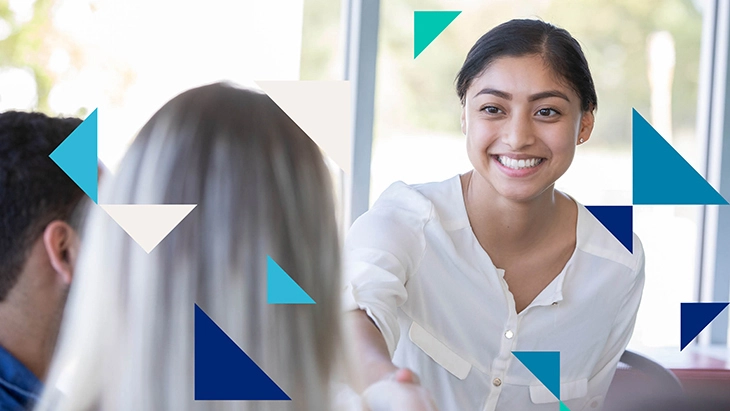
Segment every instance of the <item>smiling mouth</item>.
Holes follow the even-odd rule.
[[[524,169],[533,168],[537,166],[542,163],[546,159],[542,158],[538,158],[516,159],[505,156],[498,155],[494,156],[502,165],[508,168],[516,170]]]

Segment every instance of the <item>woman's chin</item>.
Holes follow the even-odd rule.
[[[497,192],[503,199],[517,203],[528,203],[535,200],[550,187],[532,187],[509,187],[497,188]]]

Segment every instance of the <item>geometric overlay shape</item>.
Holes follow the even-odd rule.
[[[421,53],[437,36],[441,34],[446,27],[462,12],[460,11],[414,11],[414,59],[418,57]]]
[[[729,203],[650,125],[635,109],[632,109],[633,187],[633,204],[654,205],[706,205],[714,204],[721,205]]]
[[[632,206],[585,206],[594,216],[629,252],[633,253],[633,219]]]
[[[50,158],[94,201],[98,204],[98,150],[97,139],[98,133],[97,108],[50,154]]]
[[[729,303],[725,302],[711,302],[707,303],[681,303],[680,325],[681,331],[680,351],[684,349],[694,338],[727,307]]]
[[[560,403],[560,411],[570,411],[570,410],[561,400]]]
[[[351,89],[349,81],[257,81],[256,83],[299,127],[308,136],[342,169],[345,174],[349,175],[351,171],[352,141],[350,137],[352,130]]]
[[[195,303],[194,332],[194,400],[291,400],[289,396],[242,350],[236,344],[199,306]]]
[[[197,206],[194,204],[148,204],[144,205],[130,204],[104,204],[100,205],[115,222],[137,243],[149,254],[184,218]]]
[[[267,300],[268,304],[315,304],[315,301],[287,274],[271,257],[267,255]]]
[[[539,381],[560,401],[560,351],[514,351],[512,352]]]

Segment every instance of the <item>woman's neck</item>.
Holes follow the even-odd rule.
[[[493,254],[508,256],[516,256],[539,246],[549,239],[554,232],[555,221],[561,214],[560,202],[565,200],[564,196],[554,190],[554,186],[549,187],[537,197],[528,201],[520,202],[507,199],[501,196],[490,183],[482,179],[476,172],[472,171],[462,176],[462,185],[467,213],[473,231],[483,248]]]

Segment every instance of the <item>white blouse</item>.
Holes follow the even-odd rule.
[[[441,411],[479,411],[483,410],[556,411],[558,401],[514,355],[511,351],[560,351],[561,400],[573,411],[600,409],[619,360],[632,334],[644,283],[644,253],[640,240],[634,235],[633,255],[587,210],[578,203],[575,251],[560,274],[519,315],[504,277],[504,270],[496,268],[473,234],[467,215],[459,175],[445,181],[411,186],[398,182],[389,187],[370,210],[355,221],[348,234],[345,245],[345,285],[344,302],[346,309],[363,309],[374,321],[384,336],[395,365],[413,369],[434,397]]]

